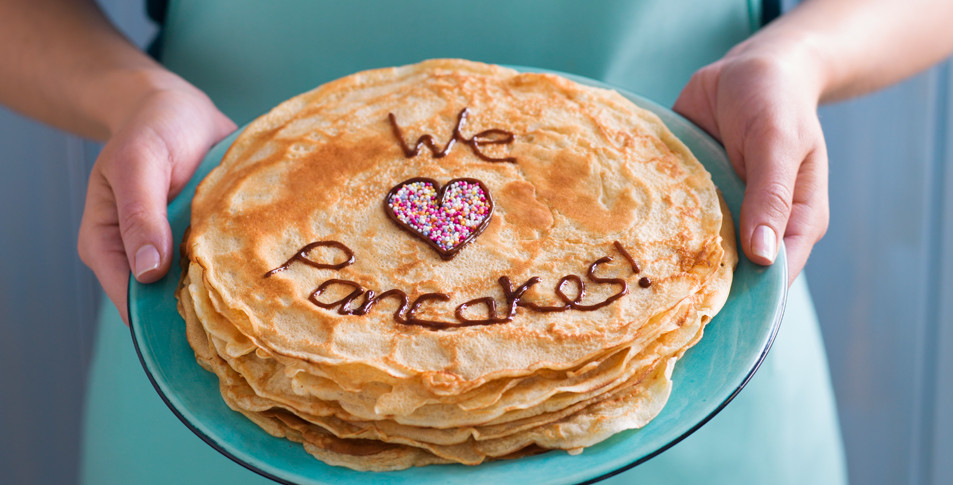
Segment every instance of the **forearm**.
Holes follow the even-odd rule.
[[[31,117],[89,138],[103,140],[109,137],[132,111],[148,94],[164,89],[190,89],[189,85],[141,52],[115,29],[91,0],[8,0],[0,4],[0,60],[0,103]]]
[[[836,101],[863,94],[882,88],[914,74],[941,60],[953,51],[953,29],[949,26],[953,17],[953,2],[946,0],[807,0],[733,50],[734,54],[755,51],[772,51],[772,55],[790,56],[799,69],[808,69],[807,78],[817,82],[818,96],[822,102]]]

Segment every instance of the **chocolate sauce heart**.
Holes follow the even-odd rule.
[[[423,240],[445,260],[451,260],[458,251],[471,242],[486,228],[492,215],[494,204],[486,187],[481,181],[469,178],[453,179],[442,187],[435,180],[427,178],[412,178],[400,183],[390,190],[384,200],[384,208],[389,217],[402,229]]]

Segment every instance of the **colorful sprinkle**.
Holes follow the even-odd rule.
[[[442,204],[437,201],[438,191],[434,183],[419,180],[405,184],[392,194],[387,202],[395,217],[404,224],[432,241],[445,252],[450,251],[467,241],[479,228],[489,216],[491,205],[483,188],[479,184],[464,180],[455,180],[444,188]]]

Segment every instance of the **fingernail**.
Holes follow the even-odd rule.
[[[777,251],[777,236],[773,229],[765,225],[759,225],[755,230],[753,234],[751,244],[752,252],[756,255],[766,259],[773,264],[776,257]]]
[[[150,271],[157,269],[160,264],[160,257],[156,248],[150,243],[139,248],[135,256],[135,274],[137,278]]]

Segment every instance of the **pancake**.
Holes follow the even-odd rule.
[[[737,257],[730,217],[705,169],[659,119],[613,91],[584,86],[552,74],[522,73],[506,68],[460,60],[444,59],[353,74],[292,98],[248,125],[195,193],[191,226],[182,246],[186,272],[176,295],[198,362],[219,377],[224,401],[270,433],[302,443],[309,452],[328,463],[364,470],[388,470],[448,461],[471,464],[557,448],[576,452],[622,430],[641,427],[660,411],[671,389],[671,369],[677,359],[702,336],[705,325],[725,302]]]
[[[392,414],[395,399],[404,401],[395,419],[408,424],[423,423],[434,428],[477,424],[506,410],[535,406],[558,392],[584,392],[594,389],[603,389],[630,369],[630,360],[642,349],[634,344],[624,346],[584,365],[563,371],[538,372],[531,376],[495,380],[460,395],[452,396],[428,396],[412,385],[395,380],[364,384],[358,387],[348,382],[338,383],[324,375],[313,375],[297,363],[257,348],[247,352],[235,352],[235,348],[248,349],[246,344],[236,344],[232,339],[237,334],[232,327],[220,328],[228,324],[214,312],[201,285],[191,284],[192,272],[200,276],[200,271],[193,267],[186,284],[197,313],[202,316],[211,338],[217,342],[218,353],[251,382],[258,394],[274,393],[270,389],[293,391],[292,397],[299,400],[298,406],[306,406],[308,401],[335,400],[355,416],[365,419],[375,419]],[[711,305],[707,300],[704,304],[688,299],[676,307],[678,311],[662,315],[657,325],[640,334],[639,343],[654,344],[663,333],[678,330],[689,320],[700,320]]]

